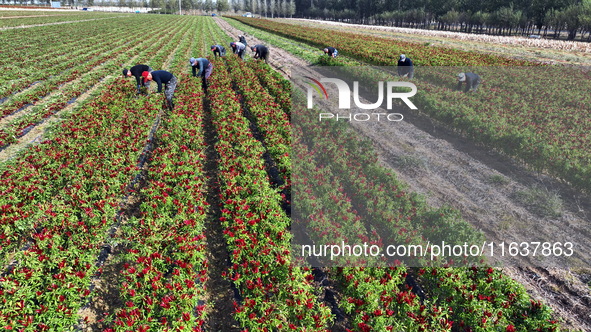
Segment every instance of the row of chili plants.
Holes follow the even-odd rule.
[[[67,23],[73,21],[93,20],[110,19],[114,17],[114,14],[110,13],[89,13],[85,13],[79,12],[75,14],[64,12],[60,15],[47,15],[47,12],[36,12],[40,15],[45,17],[15,17],[8,19],[4,19],[0,20],[0,28],[16,27],[17,29],[23,26],[42,24],[54,24]],[[119,17],[122,14],[118,14]],[[18,14],[13,15],[17,16]]]
[[[291,113],[291,87],[290,82],[284,79],[280,74],[276,72],[268,65],[260,61],[255,62],[249,62],[249,65],[262,86],[267,90],[269,94],[275,98],[275,101],[289,117]]]
[[[220,178],[229,182],[221,181],[221,197],[223,201],[222,218],[233,264],[227,275],[239,290],[239,297],[236,301],[234,316],[245,330],[267,331],[276,328],[280,330],[324,330],[331,319],[329,310],[324,304],[317,301],[312,283],[314,278],[309,267],[296,267],[289,254],[290,239],[289,230],[290,222],[285,209],[290,203],[284,193],[289,193],[290,179],[286,173],[292,170],[285,167],[290,160],[288,147],[284,146],[289,137],[286,131],[286,116],[281,106],[275,103],[272,96],[255,80],[249,82],[243,78],[252,76],[250,69],[255,63],[246,63],[230,55],[215,62],[215,78],[211,83],[208,91],[215,122],[234,123],[234,128],[227,127],[220,131],[220,125],[216,125],[220,142],[216,144],[218,152],[226,165],[220,164]],[[271,179],[269,166],[264,157],[267,152],[275,163],[283,166],[279,173],[288,181],[279,186]],[[213,42],[226,41],[230,38],[213,27],[210,31]],[[211,91],[214,85],[219,89],[225,89],[226,100],[223,113],[218,114],[218,103],[225,98],[217,95],[219,90]],[[246,259],[253,252],[263,253],[263,259]],[[272,145],[273,139],[280,143],[280,154]],[[235,151],[228,149],[229,143],[235,146]],[[219,82],[223,86],[218,86],[217,75],[222,75]],[[267,116],[277,121],[268,121]],[[313,313],[308,310],[318,310]]]
[[[22,8],[18,9],[14,8],[10,8],[10,10],[6,10],[4,7],[0,7],[0,17],[4,17],[25,16],[37,16],[41,15],[46,16],[58,15],[71,14],[75,14],[73,13],[65,13],[61,11],[49,10],[43,11],[43,12],[27,10]]]
[[[231,77],[223,61],[214,61],[217,70],[212,74],[208,92],[214,124],[218,137],[216,149],[220,158],[219,163],[220,199],[223,205],[221,219],[232,263],[227,276],[238,288],[241,297],[236,301],[234,316],[245,330],[254,331],[290,330],[323,331],[330,317],[330,310],[324,305],[318,303],[311,283],[313,279],[309,269],[295,266],[290,255],[289,219],[281,206],[282,197],[271,186],[263,158],[265,150],[260,141],[254,138],[247,119],[243,116],[239,98],[232,88]]]
[[[97,24],[81,23],[71,24],[64,27],[48,26],[31,28],[19,33],[8,31],[1,32],[2,36],[11,40],[8,44],[11,48],[10,56],[5,58],[1,68],[7,73],[2,79],[0,99],[10,95],[24,90],[35,82],[34,87],[48,80],[52,80],[69,73],[77,66],[83,65],[95,59],[105,58],[102,54],[119,47],[124,48],[131,48],[136,47],[131,39],[125,38],[117,38],[122,35],[132,34],[138,25],[146,25],[145,20],[136,17],[121,19],[117,19],[114,23],[125,21],[126,24]],[[154,25],[148,25],[147,33],[159,33],[167,23],[163,21],[154,21]],[[69,38],[81,39],[61,44],[52,43],[56,39],[71,39]],[[48,53],[42,52],[34,45],[48,45],[42,49]],[[13,96],[4,102],[10,102],[15,96]],[[58,81],[58,85],[65,81]],[[78,69],[80,73],[85,72]]]
[[[200,331],[205,320],[204,284],[206,280],[208,263],[205,254],[205,233],[203,227],[207,210],[205,180],[203,168],[205,146],[202,128],[203,118],[202,92],[200,86],[192,82],[185,73],[180,78],[180,88],[177,93],[175,110],[163,117],[154,142],[157,146],[151,154],[146,186],[139,192],[142,202],[139,208],[141,215],[125,223],[116,239],[124,244],[126,253],[118,257],[122,269],[119,273],[124,278],[119,288],[120,300],[126,305],[113,315],[113,327],[104,331],[141,331],[156,330],[160,331],[177,330]]]
[[[169,113],[161,113],[160,125],[151,143],[155,146],[145,167],[146,184],[138,193],[140,215],[124,223],[121,227],[121,233],[114,238],[124,246],[125,253],[114,258],[114,265],[120,267],[119,301],[125,305],[105,319],[107,327],[103,331],[159,331],[180,330],[201,331],[206,320],[205,283],[208,276],[208,262],[206,258],[206,237],[204,224],[209,208],[206,201],[206,187],[203,166],[205,160],[204,149],[202,87],[186,74],[178,74],[186,68],[186,59],[191,53],[194,43],[201,41],[184,36],[171,55],[169,71],[173,72],[179,81],[175,94],[175,108]],[[203,28],[203,21],[191,19],[188,31],[195,32]]]
[[[245,110],[251,114],[253,124],[258,130],[263,138],[263,142],[266,150],[277,164],[283,183],[290,183],[291,167],[291,160],[289,155],[291,138],[291,127],[288,115],[282,109],[281,105],[276,103],[275,98],[256,80],[235,79],[233,81],[240,95]],[[235,57],[228,57],[227,62],[233,77],[251,77],[255,76],[253,71],[247,63]],[[287,106],[292,105],[289,102]]]
[[[0,99],[5,98],[26,88],[35,83],[56,75],[71,67],[87,61],[84,55],[98,55],[112,48],[113,42],[119,35],[132,32],[132,25],[97,24],[90,26],[86,23],[78,23],[59,27],[55,26],[30,28],[23,31],[4,31],[0,33],[5,41],[6,47],[10,49],[10,56],[0,59],[0,69],[6,73],[0,80]],[[63,40],[63,43],[53,43],[55,39]],[[45,45],[42,49],[34,46]],[[103,47],[108,44],[112,47]]]

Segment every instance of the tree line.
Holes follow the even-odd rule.
[[[591,41],[591,0],[416,0],[412,1],[394,0],[166,0],[62,0],[62,4],[74,6],[97,6],[144,7],[157,8],[156,12],[178,14],[180,5],[184,13],[193,14],[197,13],[224,12],[242,13],[249,12],[256,16],[267,17],[295,17],[330,20],[360,24],[372,24],[399,27],[445,30],[473,33],[504,35],[530,35]],[[0,0],[1,4],[49,4],[49,0]]]
[[[458,31],[472,33],[481,33],[503,35],[537,35],[546,37],[591,40],[591,0],[491,0],[487,1],[475,0],[416,0],[412,1],[392,0],[296,0],[296,17],[331,20],[359,24],[371,24],[401,27]]]

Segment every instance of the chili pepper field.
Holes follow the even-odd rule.
[[[331,234],[336,240],[354,237],[373,243],[424,243],[444,228],[459,232],[458,242],[482,240],[482,234],[463,220],[456,208],[432,206],[389,169],[379,163],[374,152],[361,148],[360,139],[333,122],[309,125],[292,123],[292,83],[268,64],[248,57],[244,62],[229,51],[225,58],[213,58],[209,45],[227,45],[238,37],[227,35],[212,17],[138,14],[73,13],[26,18],[26,12],[1,12],[0,88],[0,328],[15,331],[381,331],[560,331],[562,319],[541,299],[531,297],[524,286],[500,269],[487,266],[462,267],[397,265],[388,267],[320,266],[292,256],[291,182],[314,183],[301,199],[309,204],[304,217],[314,221],[308,236]],[[449,122],[473,140],[505,145],[507,154],[521,154],[535,165],[585,190],[589,188],[588,119],[574,113],[578,104],[569,104],[570,120],[581,125],[580,131],[567,132],[561,124],[541,127],[524,120],[507,121],[508,114],[485,118],[469,113],[471,99],[463,110],[445,104],[452,92],[428,83],[416,83],[433,93],[420,101],[425,108],[438,106],[430,115]],[[135,79],[122,77],[121,70],[140,63],[172,72],[178,80],[173,111],[166,110],[162,93],[136,94]],[[343,55],[363,64],[391,64],[392,59],[356,54],[346,35],[332,35]],[[205,56],[215,65],[205,91],[199,78],[192,77],[188,58]],[[313,27],[290,30],[268,24],[265,30],[281,29],[280,38],[323,44]],[[465,53],[453,53],[454,65],[507,64],[496,58],[483,55],[462,63]],[[341,220],[358,220],[361,213],[380,223],[379,231]],[[501,109],[506,109],[506,92],[498,91],[485,96]],[[336,140],[348,148],[328,151],[329,140]],[[440,73],[430,73],[424,81],[438,82]],[[568,149],[554,149],[541,143],[549,141]],[[434,61],[446,55],[424,55]],[[536,133],[534,141],[528,140],[527,133]],[[292,170],[297,158],[297,172]]]

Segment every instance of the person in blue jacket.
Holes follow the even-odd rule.
[[[212,72],[213,68],[213,64],[209,60],[205,58],[190,58],[189,61],[191,65],[192,69],[192,73],[193,77],[202,77],[202,82],[204,90],[207,90],[207,80],[210,76]]]

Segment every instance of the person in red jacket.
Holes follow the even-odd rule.
[[[150,81],[154,80],[158,86],[158,93],[162,92],[162,85],[164,84],[165,88],[164,92],[169,110],[173,111],[172,110],[174,106],[173,101],[174,93],[177,84],[177,80],[175,76],[171,73],[167,71],[161,70],[151,72],[145,71],[142,74],[145,81]]]

